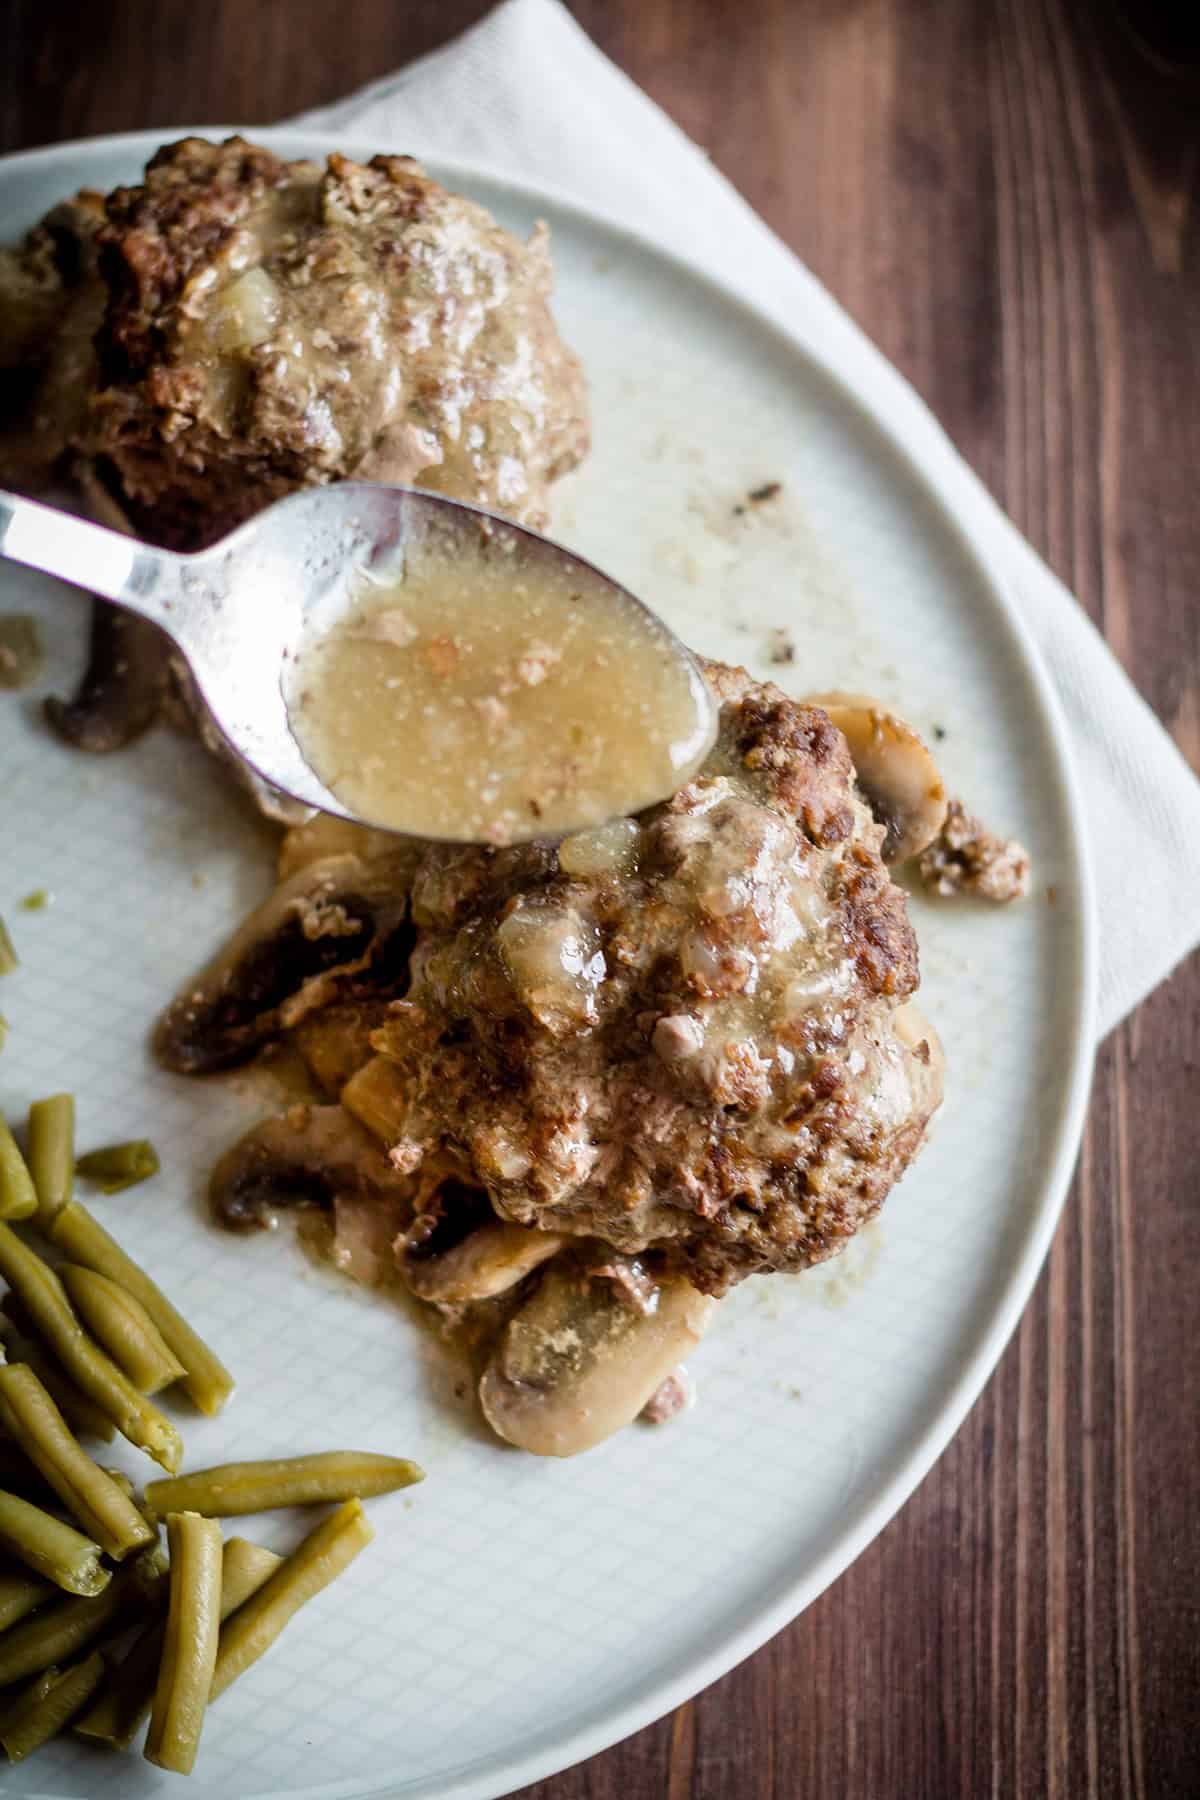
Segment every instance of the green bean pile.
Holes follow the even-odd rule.
[[[294,1614],[341,1573],[373,1537],[361,1499],[400,1490],[424,1477],[410,1460],[373,1453],[340,1451],[179,1472],[184,1448],[177,1428],[149,1397],[180,1386],[204,1413],[216,1414],[233,1392],[233,1377],[172,1304],[72,1193],[76,1173],[113,1193],[158,1171],[158,1157],[142,1140],[75,1158],[73,1098],[59,1093],[30,1107],[25,1152],[0,1116],[0,1474],[0,1748],[15,1763],[69,1728],[79,1740],[125,1751],[148,1719],[144,1756],[167,1771],[191,1772],[208,1706],[265,1653]],[[238,1537],[223,1540],[219,1519],[278,1508],[335,1504],[287,1557]],[[111,1441],[116,1431],[167,1471],[139,1494],[127,1474],[98,1464],[78,1438]],[[36,1231],[63,1259],[53,1267],[12,1224]]]

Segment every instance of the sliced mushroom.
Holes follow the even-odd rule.
[[[939,833],[946,813],[947,797],[944,783],[931,752],[915,730],[876,699],[858,694],[834,692],[809,696],[810,703],[821,707],[847,739],[860,788],[877,821],[886,828],[881,854],[888,863],[901,863],[919,854]]]
[[[158,718],[165,696],[170,645],[157,627],[103,600],[92,602],[91,632],[87,667],[74,698],[68,701],[52,694],[44,700],[44,715],[57,735],[76,748],[95,753],[109,753],[137,740]]]
[[[909,1000],[892,1013],[891,1020],[896,1037],[913,1052],[915,1059],[924,1069],[921,1098],[934,1110],[942,1102],[945,1065],[944,1050],[938,1034],[919,1005]]]
[[[591,1449],[635,1418],[673,1369],[695,1347],[709,1325],[717,1302],[678,1277],[660,1283],[655,1306],[643,1312],[618,1284],[590,1278],[577,1262],[568,1261],[548,1268],[533,1295],[510,1320],[479,1384],[483,1412],[496,1432],[512,1444],[535,1454],[566,1457]]]
[[[343,1090],[356,1074],[374,1059],[370,1036],[387,1018],[388,1002],[384,999],[365,999],[333,1003],[300,1021],[290,1039],[319,1089],[332,1100],[341,1098]]]
[[[182,1073],[204,1073],[244,1061],[264,1042],[342,994],[354,976],[370,967],[372,993],[404,986],[412,939],[406,916],[410,858],[405,850],[394,864],[386,858],[368,863],[353,855],[331,857],[302,868],[249,917],[223,950],[166,1010],[155,1033],[155,1051],[166,1067]]]
[[[389,1205],[406,1202],[410,1184],[394,1170],[381,1146],[339,1106],[298,1106],[251,1129],[217,1162],[210,1179],[209,1199],[217,1220],[231,1230],[248,1231],[269,1227],[276,1209],[308,1206],[331,1207],[341,1198],[351,1196]]]
[[[394,834],[377,831],[331,815],[317,813],[310,819],[287,830],[281,840],[278,862],[278,879],[287,880],[303,867],[332,855],[351,853],[367,859],[385,855],[394,860],[403,849]],[[421,846],[414,842],[409,851],[414,868],[421,853]]]
[[[349,1078],[340,1095],[342,1104],[382,1143],[391,1147],[408,1134],[412,1102],[398,1066],[390,1057],[375,1055]]]
[[[92,602],[88,663],[77,692],[70,702],[51,695],[44,702],[45,717],[57,734],[75,747],[94,753],[109,753],[138,739],[160,714],[167,689],[171,643],[155,625],[98,598]],[[75,508],[99,523],[128,537],[137,535],[123,509],[102,482],[93,464],[79,459],[70,472],[77,491]]]
[[[420,1212],[396,1248],[397,1261],[407,1285],[418,1297],[431,1302],[456,1304],[489,1299],[508,1291],[559,1251],[569,1241],[565,1235],[512,1224],[496,1218],[484,1190],[450,1178],[440,1184],[434,1208]]]

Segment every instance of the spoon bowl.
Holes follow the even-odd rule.
[[[402,584],[411,550],[433,532],[454,557],[478,556],[481,543],[512,542],[527,570],[581,575],[593,592],[598,585],[643,638],[649,633],[659,653],[666,651],[686,682],[691,721],[679,744],[679,774],[655,799],[665,798],[706,755],[716,735],[716,706],[695,657],[641,601],[584,560],[539,534],[473,506],[430,491],[361,481],[307,488],[275,503],[204,552],[185,556],[166,552],[69,514],[0,490],[0,556],[43,570],[118,603],[162,626],[184,657],[211,716],[235,752],[275,789],[307,806],[374,827],[403,832],[411,826],[405,819],[370,817],[338,795],[315,770],[292,729],[288,696],[289,674],[304,650],[330,633],[361,599],[365,588]],[[454,625],[452,596],[448,603],[447,630]],[[464,841],[493,841],[480,834]]]

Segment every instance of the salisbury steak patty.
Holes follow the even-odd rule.
[[[289,162],[234,137],[220,146],[192,138],[165,148],[149,163],[143,183],[109,196],[101,266],[111,297],[98,341],[101,389],[94,406],[92,449],[114,467],[137,524],[152,535],[190,542],[212,537],[300,483],[350,477],[420,483],[525,519],[541,519],[547,482],[579,461],[587,446],[586,399],[579,363],[558,338],[549,309],[551,282],[547,232],[540,224],[524,245],[475,204],[447,192],[408,157],[377,156],[365,167],[335,153],[325,163]]]
[[[824,711],[717,664],[705,671],[722,703],[719,740],[699,776],[662,805],[561,842],[500,850],[408,845],[328,820],[291,834],[283,884],[164,1016],[156,1041],[160,1057],[176,1070],[217,1068],[289,1034],[325,1093],[385,1146],[395,1202],[417,1214],[406,1243],[453,1220],[463,1194],[512,1223],[601,1243],[716,1294],[755,1270],[799,1269],[833,1254],[875,1210],[916,1153],[942,1093],[938,1040],[908,1000],[918,984],[916,945],[902,896],[878,854],[883,832],[858,794],[847,743]],[[283,987],[264,996],[260,976],[301,940],[310,946]]]
[[[542,522],[547,484],[582,459],[588,441],[586,391],[578,361],[559,339],[549,307],[552,279],[544,225],[523,244],[477,205],[447,192],[409,157],[377,156],[366,166],[335,153],[325,163],[289,162],[236,136],[219,145],[194,137],[166,147],[150,161],[141,184],[74,203],[89,210],[86,267],[71,267],[59,209],[17,249],[0,254],[0,290],[14,319],[0,326],[0,422],[13,440],[42,432],[49,460],[64,448],[60,418],[39,389],[75,289],[87,297],[89,365],[78,368],[67,448],[95,461],[140,535],[185,549],[199,547],[299,485],[351,477],[421,484],[528,521]]]
[[[857,795],[846,742],[824,713],[726,668],[709,666],[723,705],[720,739],[702,774],[661,807],[561,843],[500,851],[429,847],[413,876],[411,984],[372,1035],[371,1124],[385,1092],[385,1136],[397,1174],[414,1176],[418,1207],[441,1204],[426,1169],[455,1168],[458,1180],[482,1187],[503,1219],[601,1239],[625,1252],[659,1251],[659,1261],[714,1294],[755,1270],[798,1269],[832,1254],[875,1210],[916,1153],[942,1092],[937,1041],[904,1004],[918,984],[916,945],[903,898],[878,856],[882,831]]]

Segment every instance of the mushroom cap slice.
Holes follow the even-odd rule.
[[[945,1062],[943,1048],[939,1037],[921,1006],[915,1000],[908,1000],[891,1013],[891,1023],[897,1037],[910,1049],[918,1050],[923,1043],[929,1048],[929,1066],[939,1071],[944,1070]]]
[[[392,1059],[381,1055],[372,1055],[345,1083],[340,1094],[341,1104],[384,1145],[391,1147],[406,1135],[410,1125],[411,1099],[402,1071]]]
[[[908,723],[871,696],[839,692],[809,696],[810,703],[821,707],[847,739],[860,788],[876,820],[886,828],[881,854],[888,864],[901,863],[919,854],[939,833],[946,815],[947,797],[944,782],[928,746]]]
[[[303,1206],[333,1207],[339,1199],[350,1197],[391,1205],[406,1201],[409,1185],[392,1167],[384,1150],[356,1120],[338,1106],[300,1106],[255,1125],[217,1161],[210,1178],[209,1200],[217,1220],[232,1231],[251,1231],[269,1226],[275,1208]]]
[[[75,696],[68,701],[51,694],[44,702],[44,716],[57,734],[76,748],[95,753],[108,753],[137,740],[158,718],[166,696],[172,644],[156,625],[97,597],[92,603],[88,664]],[[136,535],[124,510],[104,485],[90,461],[76,457],[70,471],[76,490],[73,508],[108,528],[131,538]]]
[[[278,879],[282,882],[293,876],[302,868],[333,855],[352,854],[368,859],[395,853],[397,845],[395,834],[375,830],[332,815],[315,813],[311,818],[288,829],[281,840],[278,858]]]
[[[93,600],[88,663],[75,695],[69,701],[51,694],[42,702],[45,718],[57,735],[77,749],[101,754],[120,749],[139,738],[159,717],[166,690],[170,645],[158,627],[102,600]]]
[[[482,1223],[446,1248],[423,1251],[425,1243],[436,1247],[438,1232],[427,1239],[422,1236],[423,1219],[419,1216],[396,1249],[399,1267],[409,1289],[422,1300],[445,1304],[458,1304],[486,1300],[508,1292],[563,1248],[569,1240],[565,1234],[543,1231],[494,1219]]]
[[[510,1443],[533,1454],[566,1457],[591,1449],[634,1419],[661,1383],[702,1338],[717,1304],[679,1276],[659,1283],[650,1306],[643,1311],[618,1284],[589,1276],[579,1263],[566,1259],[547,1268],[535,1292],[509,1321],[478,1386],[482,1409],[493,1429]]]
[[[913,1053],[913,1062],[910,1066],[910,1079],[913,1085],[915,1106],[931,1118],[941,1105],[944,1094],[945,1056],[940,1038],[920,1006],[910,999],[892,1013],[891,1022],[896,1038]]]
[[[348,1083],[374,1059],[370,1036],[387,1020],[389,1001],[383,997],[364,996],[334,1001],[299,1021],[289,1038],[319,1091],[332,1100],[339,1099]]]
[[[161,1018],[154,1039],[156,1053],[165,1066],[180,1073],[204,1073],[246,1061],[262,1044],[340,995],[352,978],[370,966],[373,992],[405,981],[412,934],[406,926],[413,851],[405,846],[392,857],[367,862],[352,854],[328,857],[306,865],[278,887],[246,921],[212,962],[180,993]]]

